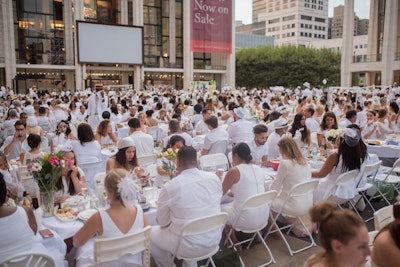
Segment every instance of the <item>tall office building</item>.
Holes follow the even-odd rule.
[[[366,62],[357,62],[353,56],[354,8],[354,0],[346,0],[344,9],[342,59],[341,62],[341,86],[351,86],[352,73],[366,72],[366,85],[378,85],[389,86],[395,81],[400,82],[400,0],[370,0],[370,10],[367,53]]]
[[[0,43],[0,83],[12,87],[22,92],[33,85],[37,85],[39,89],[61,89],[80,90],[98,83],[109,85],[133,84],[136,89],[141,88],[145,85],[166,85],[181,89],[187,89],[193,81],[201,80],[205,81],[214,80],[218,86],[235,85],[234,24],[234,0],[219,2],[209,0],[199,1],[175,0],[0,0],[0,24],[2,35]],[[143,56],[141,64],[134,64],[115,62],[100,63],[92,62],[84,63],[80,60],[77,29],[78,21],[99,23],[122,27],[133,26],[141,28],[143,32],[142,44]],[[105,35],[96,43],[90,44],[94,48],[103,42],[109,41],[110,37]],[[116,44],[122,40],[110,40]]]
[[[333,18],[332,18],[330,23],[331,33],[331,38],[333,39],[338,38],[342,38],[343,36],[343,28],[344,12],[344,8],[343,4],[338,6],[334,7]],[[354,15],[354,31],[353,29],[354,36],[363,35],[369,34],[368,33],[368,26],[369,20],[367,19],[360,19],[358,16]]]
[[[253,0],[253,23],[258,22],[265,22],[265,35],[275,37],[275,45],[289,44],[304,45],[313,40],[327,39],[328,35],[328,0]]]

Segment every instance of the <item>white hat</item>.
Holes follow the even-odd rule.
[[[286,119],[282,118],[281,119],[277,119],[274,123],[274,127],[275,131],[276,129],[280,129],[288,126],[288,123]]]
[[[118,141],[118,148],[121,149],[129,147],[135,146],[135,144],[134,140],[130,137],[126,137]]]
[[[236,108],[233,110],[236,115],[240,118],[242,118],[240,119],[244,118],[245,114],[245,112],[243,108],[241,107],[237,108]]]
[[[303,87],[310,88],[310,83],[306,82],[302,85],[305,86]]]
[[[26,106],[23,110],[28,116],[33,115],[34,115],[35,111],[33,106],[31,105],[27,105],[29,106]]]

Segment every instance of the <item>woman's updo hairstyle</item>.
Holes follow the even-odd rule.
[[[114,169],[107,174],[105,178],[104,185],[105,189],[109,192],[111,198],[119,201],[123,204],[120,193],[119,194],[118,186],[119,182],[126,176],[128,175],[128,171],[124,170],[126,169],[119,168],[118,169]]]
[[[252,159],[251,152],[251,151],[248,145],[247,144],[242,142],[235,145],[232,150],[232,155],[237,154],[239,157],[241,159],[247,163],[250,163]]]
[[[331,241],[333,240],[337,240],[346,245],[351,239],[355,237],[359,228],[365,226],[364,222],[353,211],[346,209],[339,209],[335,203],[330,201],[321,201],[316,204],[310,208],[310,215],[313,222],[317,223],[319,231],[318,236],[320,245],[328,252],[332,252]]]

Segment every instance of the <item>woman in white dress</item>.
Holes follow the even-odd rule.
[[[74,140],[76,139],[71,130],[69,126],[69,125],[68,121],[62,120],[57,124],[56,131],[51,140],[51,150],[53,153],[56,149],[57,150],[69,140]]]
[[[30,162],[36,159],[45,155],[45,154],[46,153],[41,151],[41,139],[40,135],[36,134],[30,134],[27,138],[27,143],[31,150],[21,153],[20,157],[20,161],[22,165],[25,165]]]
[[[329,111],[324,114],[324,115],[320,124],[320,130],[317,134],[317,137],[318,145],[321,146],[325,144],[330,149],[334,148],[334,145],[326,141],[325,134],[328,131],[332,129],[338,129],[338,125],[337,121],[336,116],[333,112]]]
[[[363,139],[367,140],[368,139],[380,139],[381,137],[381,135],[379,131],[378,124],[376,123],[377,119],[376,113],[374,110],[370,110],[368,111],[367,112],[367,124],[362,131],[362,135]]]
[[[336,143],[339,149],[329,155],[320,170],[312,172],[312,177],[317,178],[323,178],[317,187],[314,192],[314,203],[324,200],[330,199],[336,201],[346,200],[355,197],[358,193],[356,189],[357,184],[363,174],[363,170],[368,156],[366,144],[362,141],[360,131],[358,125],[352,124],[342,130],[343,131],[337,139]],[[335,183],[340,174],[356,169],[360,170],[360,172],[354,181],[350,181],[346,184],[335,187]]]
[[[90,217],[79,231],[73,236],[73,246],[78,247],[77,256],[77,262],[76,266],[94,266],[94,247],[93,243],[95,238],[100,238],[118,237],[137,232],[148,225],[147,219],[139,205],[133,204],[136,199],[135,183],[126,170],[120,169],[115,169],[106,175],[104,184],[107,196],[110,202],[110,207],[105,210],[101,210]],[[121,256],[119,260],[107,263],[101,266],[142,266],[142,255],[141,253],[133,255],[129,254]]]
[[[275,178],[270,186],[270,190],[276,190],[278,193],[272,204],[273,209],[277,211],[280,210],[291,189],[296,185],[311,179],[311,170],[307,162],[295,140],[290,137],[284,137],[279,140],[278,145],[281,157],[280,164]],[[289,210],[297,210],[297,207],[301,206],[303,199],[292,199],[289,204]]]
[[[112,126],[110,120],[106,119],[102,121],[101,121],[97,127],[96,131],[95,138],[99,144],[103,147],[106,147],[112,144],[116,144],[118,141],[118,139],[116,135],[113,131]]]
[[[231,168],[227,173],[222,183],[223,191],[223,195],[228,194],[233,196],[233,201],[226,204],[222,204],[221,210],[228,213],[227,225],[232,225],[237,214],[239,213],[244,202],[249,197],[265,192],[264,182],[265,184],[265,175],[262,169],[258,165],[251,164],[252,158],[249,146],[245,143],[238,143],[232,150],[232,159],[235,167]],[[259,225],[258,220],[264,217],[259,214],[269,214],[269,205],[260,209],[250,210],[240,218],[237,225],[240,228],[243,224],[247,227],[251,227],[251,224]]]
[[[71,141],[72,146],[75,154],[76,161],[78,164],[94,163],[100,161],[101,157],[101,147],[99,143],[95,140],[94,136],[93,131],[90,125],[86,123],[82,123],[78,126],[77,133],[78,140]]]

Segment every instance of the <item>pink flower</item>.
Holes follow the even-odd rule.
[[[37,171],[36,172],[41,170],[42,168],[42,166],[38,163],[33,163],[31,167],[32,172],[33,171]]]
[[[49,159],[49,163],[54,167],[56,167],[60,165],[60,161],[58,157],[56,156],[51,156]]]

